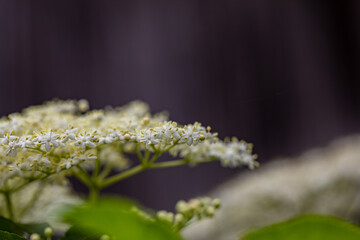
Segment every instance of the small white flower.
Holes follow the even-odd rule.
[[[11,157],[16,157],[17,153],[17,149],[21,147],[21,144],[20,144],[18,139],[14,140],[16,139],[13,140],[9,142],[8,141],[6,152],[5,150],[5,154]]]
[[[139,137],[138,135],[137,141],[141,143],[145,143],[147,148],[149,148],[151,144],[152,145],[155,145],[160,143],[159,139],[158,139],[156,134],[153,129],[148,129],[144,131],[143,131]]]
[[[32,147],[34,147],[35,146],[34,139],[33,139],[29,136],[24,136],[26,137],[21,137],[20,141],[19,142],[21,146],[21,148]]]
[[[100,136],[99,139],[99,144],[100,144],[104,143],[109,144],[115,141],[116,139],[117,138],[112,135],[106,135],[104,136]]]
[[[76,146],[80,146],[83,151],[84,149],[85,151],[86,147],[95,148],[96,146],[97,145],[93,142],[97,139],[96,138],[94,135],[91,135],[86,133],[84,134],[80,134],[80,135],[76,137],[74,145]]]
[[[93,160],[100,155],[101,165],[110,162],[126,162],[125,153],[132,153],[136,150],[144,151],[144,148],[149,149],[159,155],[168,151],[171,155],[183,158],[190,164],[195,164],[208,161],[219,160],[224,166],[235,167],[242,165],[246,165],[252,168],[256,165],[255,156],[251,154],[251,146],[244,142],[235,141],[231,142],[223,142],[218,139],[216,134],[210,132],[211,128],[205,128],[198,122],[183,126],[167,120],[167,114],[163,113],[152,115],[149,111],[147,104],[140,102],[134,102],[119,108],[106,108],[102,110],[95,110],[85,113],[81,111],[87,111],[88,104],[85,100],[76,101],[72,100],[68,101],[57,100],[48,102],[42,105],[28,108],[22,112],[13,114],[7,118],[0,119],[0,164],[0,183],[14,176],[35,177],[42,176],[45,172],[51,174],[71,167],[80,164],[84,161],[95,164],[89,160]]]
[[[184,133],[182,137],[183,141],[186,142],[187,145],[197,144],[199,142],[200,138],[200,136],[199,132],[197,132],[195,127],[189,126],[184,131]]]
[[[2,138],[0,138],[0,143],[4,144],[8,144],[8,143],[17,139],[18,139],[18,137],[13,135],[7,134]]]
[[[38,138],[38,142],[46,148],[44,149],[48,152],[50,152],[52,147],[58,147],[59,145],[59,139],[60,135],[59,134],[55,134],[51,131],[43,135],[39,136]]]
[[[157,134],[162,138],[163,138],[168,141],[178,140],[181,139],[181,132],[176,123],[172,123],[168,122],[170,123],[166,123],[162,126],[156,129]]]
[[[64,136],[62,140],[63,143],[65,143],[69,140],[75,140],[77,132],[78,132],[78,128],[73,128],[65,130]]]

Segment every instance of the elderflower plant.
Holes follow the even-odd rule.
[[[192,165],[219,160],[223,167],[237,167],[245,165],[252,169],[257,166],[256,157],[252,152],[252,145],[236,138],[220,140],[210,127],[206,127],[197,122],[185,125],[169,120],[166,113],[151,114],[147,104],[140,101],[135,101],[121,107],[90,110],[87,100],[54,100],[41,105],[28,107],[20,113],[15,113],[0,119],[0,193],[3,197],[7,211],[6,217],[13,219],[20,215],[15,210],[12,197],[18,192],[27,187],[33,182],[64,182],[68,176],[74,176],[84,183],[89,189],[89,197],[90,201],[96,201],[100,190],[110,185],[148,169],[172,167],[188,164]],[[206,208],[200,210],[196,207],[187,211],[178,209],[175,219],[174,226],[178,231],[195,217],[208,216],[212,215],[217,205],[205,197],[204,199],[190,201],[188,206],[192,206],[195,202]],[[167,153],[175,159],[168,161],[158,161],[159,157]],[[138,162],[131,162],[128,156],[133,154],[137,156]],[[109,174],[117,171],[115,175]]]

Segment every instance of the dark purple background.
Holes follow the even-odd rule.
[[[221,137],[234,135],[255,143],[255,150],[263,161],[273,156],[298,154],[308,148],[327,144],[330,140],[342,135],[359,132],[360,108],[359,55],[360,31],[360,1],[333,1],[267,0],[209,0],[169,1],[163,0],[91,1],[87,0],[53,1],[30,1],[0,0],[0,115],[11,113],[32,104],[38,104],[54,97],[65,98],[88,98],[92,107],[99,108],[108,105],[121,105],[131,100],[141,99],[150,103],[154,112],[166,109],[170,111],[172,119],[185,123],[197,120],[219,132]],[[187,167],[147,172],[112,187],[107,191],[127,194],[154,208],[172,208],[176,200],[202,194],[240,171],[221,168],[215,163],[191,169]]]

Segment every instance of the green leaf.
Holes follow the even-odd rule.
[[[23,224],[19,224],[15,223],[9,219],[0,216],[0,230],[5,231],[10,233],[14,233],[21,236],[25,233],[31,234],[36,233],[37,233],[43,238],[45,238],[44,231],[45,227],[50,227],[49,224],[45,223],[39,223]]]
[[[59,239],[60,240],[92,240],[100,237],[102,235],[98,233],[93,233],[92,231],[80,230],[82,229],[75,226],[73,226],[66,232],[65,236]]]
[[[23,230],[20,226],[8,219],[0,216],[0,230],[12,233],[14,233],[19,235],[23,235],[24,231]]]
[[[337,240],[341,239],[352,240],[360,240],[360,228],[343,220],[333,217],[314,215],[305,215],[284,222],[272,225],[248,234],[241,239],[246,240],[319,240]]]
[[[0,230],[7,232],[16,234],[21,236],[25,234],[23,233],[27,233],[30,235],[34,233],[38,233],[41,237],[43,239],[45,239],[44,231],[46,227],[50,227],[50,225],[46,223],[37,223],[23,224],[19,224],[15,223],[9,219],[0,216]]]
[[[178,234],[172,231],[170,227],[165,225],[162,223],[155,220],[147,220],[130,210],[134,205],[133,203],[127,200],[121,199],[108,198],[100,200],[97,202],[73,209],[65,215],[65,220],[69,223],[75,225],[80,230],[87,233],[96,234],[106,234],[115,237],[119,239],[134,240],[180,240],[181,238]]]
[[[27,239],[20,236],[16,234],[7,232],[5,231],[0,230],[0,239],[3,240],[27,240]]]

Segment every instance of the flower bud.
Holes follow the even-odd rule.
[[[208,206],[205,211],[206,215],[211,217],[214,216],[215,212],[215,211],[214,207],[210,206]]]
[[[179,213],[178,212],[175,216],[175,224],[177,224],[182,223],[185,219],[183,215]]]
[[[128,133],[124,135],[124,138],[126,141],[130,140],[131,137],[130,134],[129,135]]]
[[[214,199],[212,202],[213,205],[215,209],[218,209],[221,205],[221,200],[219,199]]]
[[[177,202],[176,206],[176,210],[181,213],[186,212],[188,209],[188,205],[185,201],[181,200]]]
[[[53,234],[53,229],[49,227],[47,227],[46,229],[45,227],[44,233],[47,238],[51,238]]]
[[[31,234],[30,239],[31,240],[40,240],[41,239],[39,234],[35,233],[33,234]]]
[[[162,220],[169,222],[173,222],[174,220],[174,214],[170,212],[168,212],[161,210],[163,211],[159,211],[157,214],[157,217]]]
[[[78,107],[81,112],[84,112],[88,110],[89,108],[89,102],[85,99],[80,99],[78,102]]]

